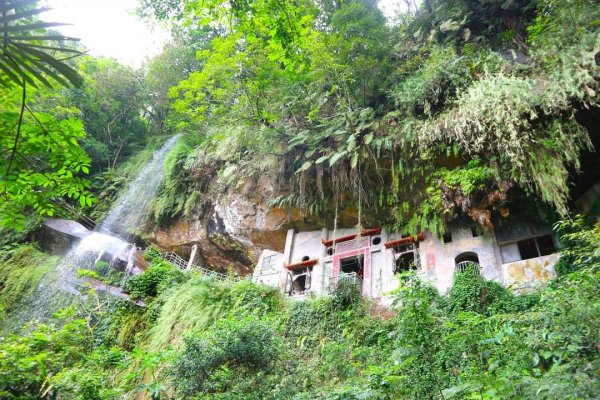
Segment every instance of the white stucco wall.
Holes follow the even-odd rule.
[[[452,239],[451,243],[443,243],[441,239],[434,235],[426,232],[424,241],[420,242],[419,249],[424,276],[442,293],[446,293],[452,285],[455,267],[455,258],[462,253],[473,252],[477,254],[483,275],[486,279],[501,282],[502,278],[499,268],[500,263],[497,253],[497,248],[493,234],[488,232],[481,236],[473,237],[470,228],[456,228],[451,231]]]
[[[271,286],[279,286],[280,282],[280,276],[282,271],[283,265],[283,254],[275,251],[266,249],[267,250],[263,250],[256,266],[253,273],[253,281],[256,283],[260,283],[265,284]],[[263,267],[263,263],[264,259],[271,256],[275,256],[274,269],[264,270]]]
[[[323,247],[324,247],[321,242],[322,235],[322,231],[312,231],[310,232],[295,232],[293,236],[293,243],[291,249],[290,257],[288,262],[291,264],[301,262],[303,257],[307,256],[310,259],[317,258],[321,258]]]

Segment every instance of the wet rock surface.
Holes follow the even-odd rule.
[[[74,244],[90,234],[91,232],[81,224],[75,221],[63,219],[48,219],[43,223],[41,227],[34,235],[34,237],[44,251],[54,255],[66,253]]]
[[[132,264],[130,273],[135,274],[139,274],[148,267],[148,263],[143,257],[143,255],[139,250],[133,249],[131,244],[117,237],[89,230],[79,223],[75,221],[63,219],[49,219],[43,223],[39,231],[34,235],[41,247],[46,251],[52,254],[64,255],[77,244],[85,243],[83,251],[89,250],[97,253],[97,260],[102,260],[108,262],[117,269],[124,271],[129,262]]]

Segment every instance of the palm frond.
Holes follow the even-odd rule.
[[[35,16],[49,9],[45,7],[37,7],[37,0],[0,0],[0,72],[6,76],[0,78],[0,86],[21,85],[25,82],[35,87],[39,83],[51,87],[53,82],[63,85],[71,84],[75,86],[80,86],[83,80],[77,71],[70,66],[64,60],[84,53],[71,47],[66,47],[64,43],[77,41],[78,39],[47,31],[50,28],[65,25],[60,23],[39,21]]]

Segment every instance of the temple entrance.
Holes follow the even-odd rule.
[[[408,252],[399,254],[395,261],[394,274],[405,272],[416,269],[415,252],[410,251]]]
[[[340,260],[340,268],[341,272],[346,274],[355,273],[362,279],[364,275],[364,255],[359,255],[361,256],[353,257],[349,258]]]
[[[455,259],[455,273],[461,273],[467,271],[471,271],[478,274],[481,274],[479,260],[478,255],[474,252],[465,252],[458,255]]]

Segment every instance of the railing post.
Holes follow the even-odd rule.
[[[190,257],[186,267],[186,270],[190,270],[192,267],[194,259],[195,259],[198,247],[195,243],[192,247],[192,249]]]

